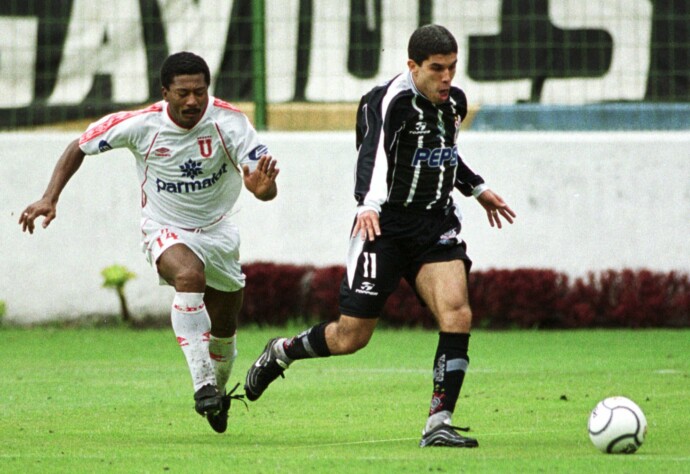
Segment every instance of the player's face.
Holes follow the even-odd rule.
[[[437,54],[429,56],[421,65],[412,60],[408,60],[408,66],[417,89],[434,104],[439,104],[448,100],[451,83],[456,71],[457,61],[457,53],[449,54]]]
[[[168,102],[168,109],[171,117],[179,126],[190,129],[199,121],[207,106],[209,100],[208,93],[208,86],[202,73],[197,74],[190,74],[176,75],[173,80],[169,88],[162,87],[163,98]]]

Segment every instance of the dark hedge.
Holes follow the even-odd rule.
[[[468,285],[474,326],[493,329],[520,328],[668,327],[673,328],[690,327],[690,277],[686,274],[675,272],[654,272],[646,269],[634,270],[630,269],[590,272],[587,276],[574,279],[553,270],[524,268],[512,270],[491,270],[471,272]],[[338,315],[338,293],[345,271],[343,266],[316,267],[258,262],[244,265],[247,281],[243,309],[240,316],[240,324],[284,325],[291,321],[306,323],[336,319]],[[381,319],[382,323],[395,327],[435,327],[435,323],[428,309],[421,305],[413,289],[404,280],[386,303]]]

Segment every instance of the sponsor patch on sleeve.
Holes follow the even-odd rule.
[[[101,140],[98,145],[98,148],[100,152],[103,152],[108,151],[113,149],[113,147],[105,140]]]
[[[262,144],[258,146],[249,153],[248,158],[253,161],[257,161],[259,160],[261,156],[268,154],[268,147]]]

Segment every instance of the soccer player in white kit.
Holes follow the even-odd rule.
[[[225,390],[236,354],[236,334],[237,316],[241,308],[245,281],[239,262],[239,231],[227,217],[238,197],[243,184],[257,198],[264,201],[273,199],[277,194],[276,178],[280,170],[245,115],[226,102],[209,95],[210,71],[204,59],[187,51],[170,55],[160,68],[163,100],[144,109],[111,114],[90,125],[80,137],[69,144],[58,161],[43,197],[26,208],[18,220],[23,230],[33,233],[35,218],[45,216],[41,226],[46,228],[55,217],[59,196],[72,175],[77,171],[86,155],[94,155],[116,148],[128,148],[135,157],[141,192],[142,222],[142,247],[149,261],[156,266],[160,279],[176,289],[171,310],[172,327],[189,366],[194,388],[195,410],[206,418],[214,430],[220,433],[225,432],[231,400],[241,397]]]

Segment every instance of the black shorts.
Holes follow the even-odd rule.
[[[341,314],[362,318],[378,318],[387,299],[398,286],[401,278],[405,278],[411,286],[415,289],[415,279],[422,265],[426,263],[450,261],[459,259],[465,261],[465,270],[469,273],[471,261],[466,254],[466,246],[460,237],[461,224],[455,212],[455,207],[446,210],[419,212],[384,208],[379,217],[380,221],[381,235],[373,241],[362,241],[360,235],[351,238],[347,261],[347,270],[340,287],[339,309]]]

